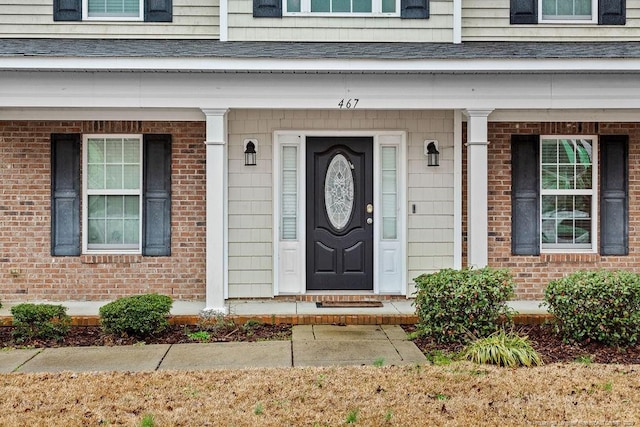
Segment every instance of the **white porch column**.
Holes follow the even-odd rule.
[[[228,280],[227,269],[227,132],[227,109],[202,109],[206,117],[206,254],[206,310],[226,314],[225,300]]]
[[[487,266],[488,262],[488,157],[488,115],[494,110],[466,110],[467,119],[467,256],[468,266],[480,268]]]

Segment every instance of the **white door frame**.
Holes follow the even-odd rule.
[[[327,130],[317,131],[302,130],[298,131],[275,131],[273,136],[273,273],[274,295],[306,294],[306,190],[305,181],[306,138],[312,136],[353,137],[373,137],[374,195],[374,250],[373,293],[407,295],[407,214],[406,210],[407,176],[407,139],[405,131],[361,131]],[[281,148],[288,145],[297,147],[297,195],[298,218],[296,230],[297,238],[290,240],[280,240],[281,172]],[[381,176],[380,151],[382,146],[397,146],[397,203],[398,233],[396,240],[383,240],[380,231],[382,222],[380,188]]]

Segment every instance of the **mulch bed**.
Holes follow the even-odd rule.
[[[579,358],[587,358],[593,363],[618,364],[640,364],[640,345],[625,348],[611,347],[596,343],[566,343],[547,325],[522,325],[515,328],[519,334],[528,336],[533,346],[540,355],[545,363],[572,362]],[[0,347],[43,347],[132,345],[143,341],[147,344],[173,344],[199,342],[187,336],[189,333],[197,331],[199,327],[191,325],[172,325],[165,333],[142,340],[132,337],[120,337],[106,334],[98,327],[73,327],[62,341],[48,340],[33,340],[17,343],[12,336],[12,327],[0,327]],[[256,324],[248,327],[241,325],[226,325],[211,331],[209,342],[243,342],[269,340],[291,340],[291,324]],[[462,350],[462,345],[457,343],[451,344],[436,343],[432,338],[415,338],[414,343],[426,354],[435,352],[454,353]],[[405,332],[415,332],[415,325],[404,325]]]
[[[550,325],[522,325],[515,327],[514,331],[521,335],[528,336],[532,346],[540,355],[543,361],[547,363],[573,362],[580,358],[588,358],[591,362],[609,364],[640,364],[640,345],[623,348],[619,347],[613,347],[593,342],[589,343],[567,343],[558,335],[554,333]],[[460,351],[463,346],[457,343],[453,344],[445,344],[437,343],[431,338],[415,338],[414,343],[426,354],[439,350],[446,353],[454,353]],[[408,325],[403,328],[408,332],[413,332],[416,328],[412,325]]]
[[[100,327],[88,326],[73,326],[62,341],[50,340],[30,340],[17,343],[12,336],[13,327],[0,327],[0,347],[56,347],[79,346],[101,346],[130,345],[142,342],[149,344],[175,344],[200,342],[189,337],[188,334],[199,330],[198,326],[188,325],[171,325],[168,330],[159,335],[148,337],[142,340],[134,337],[122,337],[105,334]],[[209,332],[210,336],[209,342],[236,342],[241,341],[246,342],[268,340],[288,340],[291,336],[291,325],[281,324],[276,325],[266,324],[248,326],[238,325],[225,325]]]

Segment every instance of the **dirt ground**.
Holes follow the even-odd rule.
[[[304,368],[135,373],[72,373],[8,374],[0,375],[0,426],[50,425],[79,426],[90,425],[167,426],[335,426],[348,424],[370,426],[628,426],[640,424],[640,365],[556,364],[533,368],[510,369],[458,362],[445,366],[424,365],[401,367],[358,367]]]

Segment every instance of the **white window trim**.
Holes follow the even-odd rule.
[[[598,0],[591,0],[592,5],[591,8],[591,19],[571,18],[570,17],[559,19],[544,19],[542,12],[542,6],[543,0],[538,0],[538,23],[549,24],[598,24]]]
[[[289,12],[287,8],[288,4],[287,0],[283,0],[283,16],[302,16],[325,17],[370,17],[374,16],[385,17],[399,17],[401,13],[401,0],[395,0],[396,6],[396,11],[392,13],[382,12],[382,0],[372,0],[372,12],[364,13],[358,13],[346,12],[342,13],[320,12],[311,12],[311,0],[301,0],[301,12]]]
[[[540,249],[541,253],[597,253],[598,243],[598,190],[599,186],[598,181],[599,172],[598,155],[598,135],[541,135],[539,139],[540,155],[538,162],[540,169],[540,189],[539,206],[540,212],[539,217]],[[569,244],[563,244],[562,247],[544,247],[542,240],[542,196],[551,194],[562,195],[591,195],[592,199],[591,210],[591,232],[592,240],[590,248],[571,248]],[[542,141],[545,139],[587,139],[592,141],[592,190],[542,190],[542,171],[541,167],[542,163]]]
[[[143,146],[141,134],[83,134],[82,153],[82,254],[142,254],[143,198]],[[101,190],[99,194],[106,194],[110,193],[120,195],[130,194],[139,196],[139,210],[140,214],[139,229],[139,241],[137,249],[88,249],[88,198],[92,191],[88,189],[88,150],[87,148],[88,140],[93,138],[127,138],[131,139],[135,138],[139,140],[140,176],[139,178],[140,186],[139,190]]]
[[[82,21],[108,21],[139,22],[144,20],[144,0],[138,0],[139,4],[139,15],[135,17],[103,16],[105,17],[90,17],[89,15],[88,0],[82,0]]]

